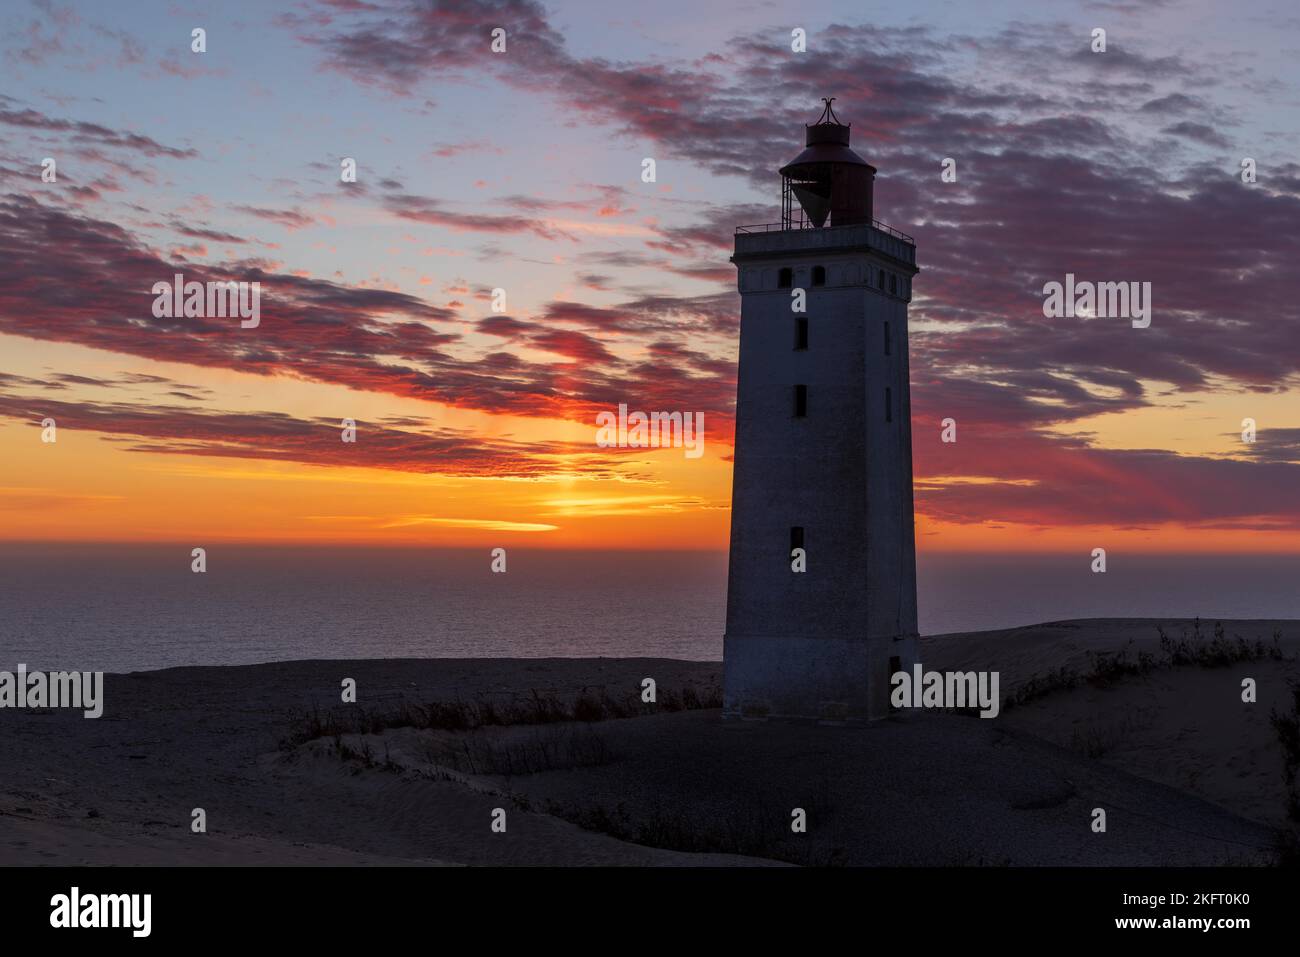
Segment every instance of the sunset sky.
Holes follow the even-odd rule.
[[[919,551],[1061,551],[1106,546],[1141,551],[1300,552],[1300,16],[1289,3],[764,3],[344,0],[86,3],[6,2],[0,18],[0,535],[12,541],[232,541],[719,550],[727,547],[739,300],[730,257],[735,226],[779,219],[779,167],[802,149],[803,128],[831,95],[858,152],[877,168],[875,217],[916,237],[920,269],[909,314]],[[152,285],[184,277],[261,282],[261,326],[246,330],[231,318],[154,318]],[[1152,282],[1151,328],[1116,319],[1044,318],[1042,286],[1072,273],[1083,280]],[[595,416],[621,404],[645,411],[704,412],[705,453],[597,447]],[[342,158],[357,159],[357,183],[339,182]],[[339,441],[342,419],[358,421],[356,444]],[[1107,29],[1107,52],[1090,52],[1092,28]],[[940,443],[943,418],[957,420],[958,442]],[[942,158],[956,159],[958,182],[940,182]],[[807,53],[791,52],[792,28],[807,30]],[[490,52],[492,28],[506,29],[506,53]],[[191,53],[192,28],[206,29],[207,52]],[[1257,161],[1258,182],[1241,182],[1242,158]],[[57,183],[41,182],[43,158],[56,159]],[[643,158],[656,159],[657,182],[641,182]],[[57,421],[57,443],[41,442],[44,418]],[[1241,440],[1243,418],[1258,422],[1256,443]],[[506,289],[507,310],[491,311],[492,289]]]

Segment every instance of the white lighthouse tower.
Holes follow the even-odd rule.
[[[890,675],[915,663],[917,633],[907,321],[912,279],[917,272],[913,238],[873,220],[874,168],[849,148],[850,128],[838,121],[828,99],[820,120],[806,127],[806,149],[783,169],[782,222],[737,229],[733,262],[737,265],[741,316],[724,680],[724,716],[861,721],[890,714]]]

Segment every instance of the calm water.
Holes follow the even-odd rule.
[[[507,575],[491,574],[487,550],[452,551],[211,547],[206,575],[191,574],[188,547],[0,546],[0,670],[26,663],[32,668],[123,671],[191,664],[240,664],[300,658],[570,656],[721,658],[725,610],[726,556],[712,553],[539,552],[511,549]],[[924,556],[918,561],[922,634],[995,628],[1066,618],[1138,616],[1300,618],[1300,556],[1123,557],[1111,553],[1106,575],[1091,574],[1088,557]]]

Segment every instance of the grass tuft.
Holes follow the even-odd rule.
[[[1132,654],[1132,640],[1117,652],[1088,652],[1089,667],[1082,673],[1064,666],[1040,675],[1032,676],[1004,699],[1003,710],[1038,699],[1056,691],[1069,689],[1085,684],[1095,687],[1108,687],[1125,678],[1146,675],[1157,670],[1188,666],[1207,667],[1225,667],[1235,663],[1264,660],[1284,661],[1288,657],[1280,647],[1281,631],[1275,628],[1271,645],[1258,639],[1251,643],[1237,635],[1228,638],[1221,622],[1215,622],[1212,639],[1202,633],[1201,619],[1194,620],[1190,635],[1185,625],[1179,638],[1170,638],[1162,625],[1156,625],[1161,647],[1159,655],[1144,651]]]
[[[638,692],[631,691],[622,698],[614,698],[604,689],[594,690],[585,688],[569,699],[535,690],[522,697],[506,701],[483,697],[473,700],[436,701],[421,705],[408,702],[390,710],[368,709],[355,705],[343,706],[324,711],[318,707],[292,718],[292,730],[280,743],[281,748],[288,750],[315,739],[351,734],[381,734],[389,728],[409,728],[463,732],[494,726],[544,725],[575,721],[586,723],[688,710],[722,708],[722,691],[717,685],[711,685],[703,689],[688,686],[680,691],[664,688],[658,690],[656,703],[643,703]]]

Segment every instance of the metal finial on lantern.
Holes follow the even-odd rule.
[[[821,99],[825,105],[824,110],[816,125],[829,124],[841,125],[835,115],[831,104],[836,97],[822,98]]]

